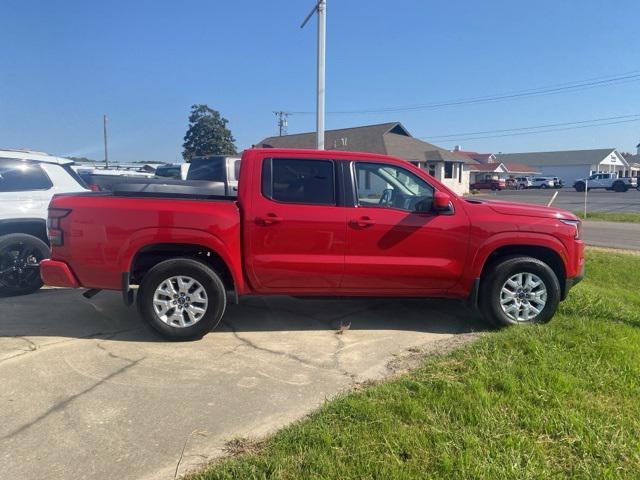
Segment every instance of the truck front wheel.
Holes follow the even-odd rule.
[[[218,325],[226,309],[226,294],[224,285],[219,276],[208,266],[196,260],[185,258],[179,258],[164,261],[154,266],[143,278],[138,291],[137,302],[139,313],[161,336],[168,340],[179,341],[199,339]]]
[[[486,277],[482,279],[480,295],[480,306],[483,314],[487,320],[499,326],[504,326],[534,323],[544,323],[549,321],[556,312],[561,296],[560,284],[553,270],[545,263],[535,258],[519,256],[520,257],[509,257],[493,265]]]

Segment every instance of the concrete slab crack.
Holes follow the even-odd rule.
[[[122,367],[85,389],[57,403],[44,412],[33,420],[21,426],[0,438],[0,442],[11,438],[27,430],[36,425],[54,413],[60,411],[77,399],[91,392],[104,383],[135,366],[144,359],[144,357],[138,360],[133,361]]]

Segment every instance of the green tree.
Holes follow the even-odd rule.
[[[204,104],[192,105],[189,120],[189,126],[184,138],[183,149],[183,157],[188,163],[194,156],[211,155],[233,155],[237,154],[234,137],[231,132],[227,127],[228,120],[222,117],[219,112]]]

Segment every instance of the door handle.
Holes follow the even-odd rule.
[[[362,228],[366,228],[375,225],[375,220],[374,220],[367,216],[364,216],[357,219],[351,220],[351,225],[355,227]]]
[[[271,225],[282,222],[283,221],[282,217],[279,216],[273,213],[269,213],[264,217],[256,217],[256,223],[263,225]]]

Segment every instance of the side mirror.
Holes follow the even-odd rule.
[[[434,194],[432,207],[434,211],[439,212],[446,211],[450,209],[451,198],[449,194],[439,191],[435,191]]]

